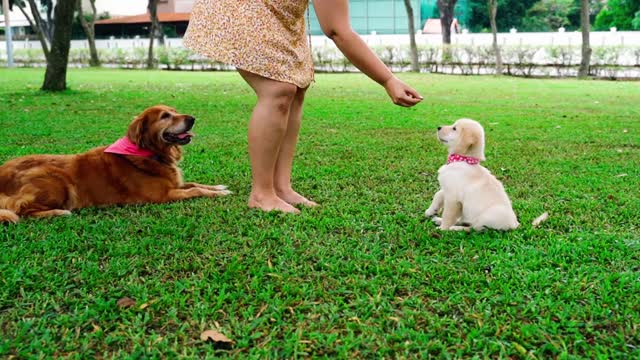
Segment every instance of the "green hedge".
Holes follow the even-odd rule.
[[[522,46],[502,46],[501,50],[505,73],[518,76],[574,76],[580,61],[580,46]],[[436,46],[419,46],[419,59],[421,70],[427,72],[470,74],[490,73],[495,72],[495,56],[491,46],[456,45],[448,47]],[[612,77],[625,70],[633,70],[640,75],[640,47],[602,46],[593,48],[591,73],[595,76]],[[193,53],[183,48],[171,48],[161,47],[155,53],[155,61],[157,66],[164,69],[195,70],[227,70],[232,68],[226,65]],[[147,48],[139,47],[128,49],[100,49],[99,53],[102,63],[107,66],[127,68],[145,68],[147,58]],[[330,72],[346,72],[355,70],[348,60],[334,47],[313,47],[312,54],[317,71]],[[410,67],[410,52],[408,46],[378,46],[373,49],[383,62],[395,71],[407,71]],[[16,65],[24,67],[44,66],[46,62],[42,50],[16,50],[14,56]],[[89,49],[72,49],[70,53],[70,65],[75,66],[89,66]],[[0,60],[6,63],[6,53],[0,53]],[[622,59],[627,59],[623,64]]]

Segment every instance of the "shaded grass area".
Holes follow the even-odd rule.
[[[260,213],[246,208],[250,179],[245,130],[255,99],[250,89],[235,73],[192,73],[102,70],[70,70],[70,91],[60,94],[39,93],[42,70],[0,70],[0,161],[33,153],[75,153],[112,142],[124,134],[129,120],[147,106],[162,102],[195,116],[197,139],[185,148],[184,173],[186,181],[229,185],[234,196],[167,204],[79,210],[72,217],[26,221],[0,229],[0,357],[160,357],[227,356],[241,358],[339,357],[344,358],[413,357],[558,357],[619,358],[640,356],[640,263],[640,202],[638,195],[640,128],[640,87],[633,83],[414,75],[402,74],[402,78],[418,88],[427,100],[411,110],[392,106],[381,89],[361,75],[317,75],[317,83],[309,90],[294,176],[298,191],[324,204],[320,209],[306,209],[298,216]],[[487,166],[505,184],[523,227],[513,232],[441,233],[422,216],[437,186],[436,172],[446,159],[445,149],[435,140],[435,127],[461,117],[472,117],[485,125],[487,139]],[[201,331],[216,328],[236,342],[231,350],[219,350],[199,339]],[[138,301],[134,308],[119,309],[115,302],[125,295]],[[535,230],[529,223],[545,210],[551,214],[549,220]]]

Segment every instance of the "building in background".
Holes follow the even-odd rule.
[[[360,34],[408,34],[408,20],[404,0],[349,0],[351,24],[354,30]],[[312,35],[321,35],[322,31],[316,16],[313,6],[310,6],[310,28]],[[415,32],[421,28],[421,17],[420,4],[422,0],[411,0],[414,11],[414,16]]]
[[[354,30],[360,34],[408,34],[408,20],[404,0],[349,0],[351,23]],[[112,36],[120,38],[128,38],[138,36],[144,37],[148,35],[150,23],[149,15],[145,12],[136,15],[120,17],[115,16],[111,19],[101,20],[96,23],[96,36],[103,39]],[[182,37],[187,27],[190,13],[195,0],[159,0],[158,9],[159,19],[167,37]],[[436,4],[437,0],[411,0],[414,11],[414,17],[415,31],[421,31],[429,18],[439,18],[439,12]],[[460,27],[466,27],[469,16],[468,0],[457,0],[455,16]],[[313,35],[321,35],[322,31],[313,7],[309,5],[309,29]],[[99,8],[99,12],[105,10]]]
[[[148,36],[150,29],[151,22],[149,12],[130,16],[114,17],[109,19],[101,20],[96,22],[96,38],[107,38],[113,36],[119,38],[129,38],[137,36],[144,37]],[[159,0],[158,5],[158,19],[162,26],[163,33],[168,37],[182,37],[186,31],[188,25],[190,14],[195,0]]]

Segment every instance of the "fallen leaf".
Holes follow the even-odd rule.
[[[545,212],[539,216],[535,219],[533,220],[532,225],[533,227],[537,227],[538,226],[543,222],[547,220],[549,215],[548,212]]]
[[[561,126],[557,125],[559,126],[554,127],[557,129],[561,128]]]
[[[626,173],[622,173],[615,176],[616,177],[625,177],[629,175]]]
[[[623,129],[623,133],[628,133],[628,129]]]
[[[143,304],[138,308],[141,310],[142,310],[149,306],[149,303],[145,303]]]
[[[135,306],[136,302],[136,301],[128,297],[123,297],[117,301],[117,306],[123,308],[127,308]]]
[[[525,355],[527,354],[527,350],[521,345],[515,342],[512,342],[512,344],[519,353],[524,356]]]
[[[211,341],[215,344],[213,346],[230,348],[233,344],[233,341],[226,337],[226,336],[215,330],[207,330],[201,333],[200,338],[203,341]]]

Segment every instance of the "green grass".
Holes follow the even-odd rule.
[[[81,152],[119,139],[132,117],[150,104],[165,103],[198,117],[195,141],[185,148],[184,175],[188,181],[228,185],[236,194],[225,198],[188,201],[173,204],[84,209],[70,217],[24,221],[16,225],[0,227],[0,357],[166,357],[296,358],[301,357],[380,358],[636,358],[640,356],[640,205],[638,194],[640,126],[640,87],[638,83],[414,75],[401,75],[425,95],[424,103],[410,110],[390,105],[383,90],[361,75],[319,75],[308,94],[294,177],[298,191],[324,204],[320,209],[306,209],[298,216],[261,213],[246,209],[250,180],[245,130],[255,99],[250,89],[235,73],[198,73],[100,70],[72,70],[69,74],[70,91],[61,94],[39,93],[42,70],[0,70],[0,161],[27,154]],[[514,232],[442,233],[422,217],[437,186],[436,172],[446,159],[445,149],[435,140],[435,127],[461,117],[472,117],[486,126],[488,167],[504,183],[523,226]],[[232,350],[221,350],[199,340],[200,331],[217,328],[236,342]],[[137,307],[120,309],[115,302],[125,296],[136,299]],[[551,216],[540,228],[532,228],[531,221],[546,210]]]

